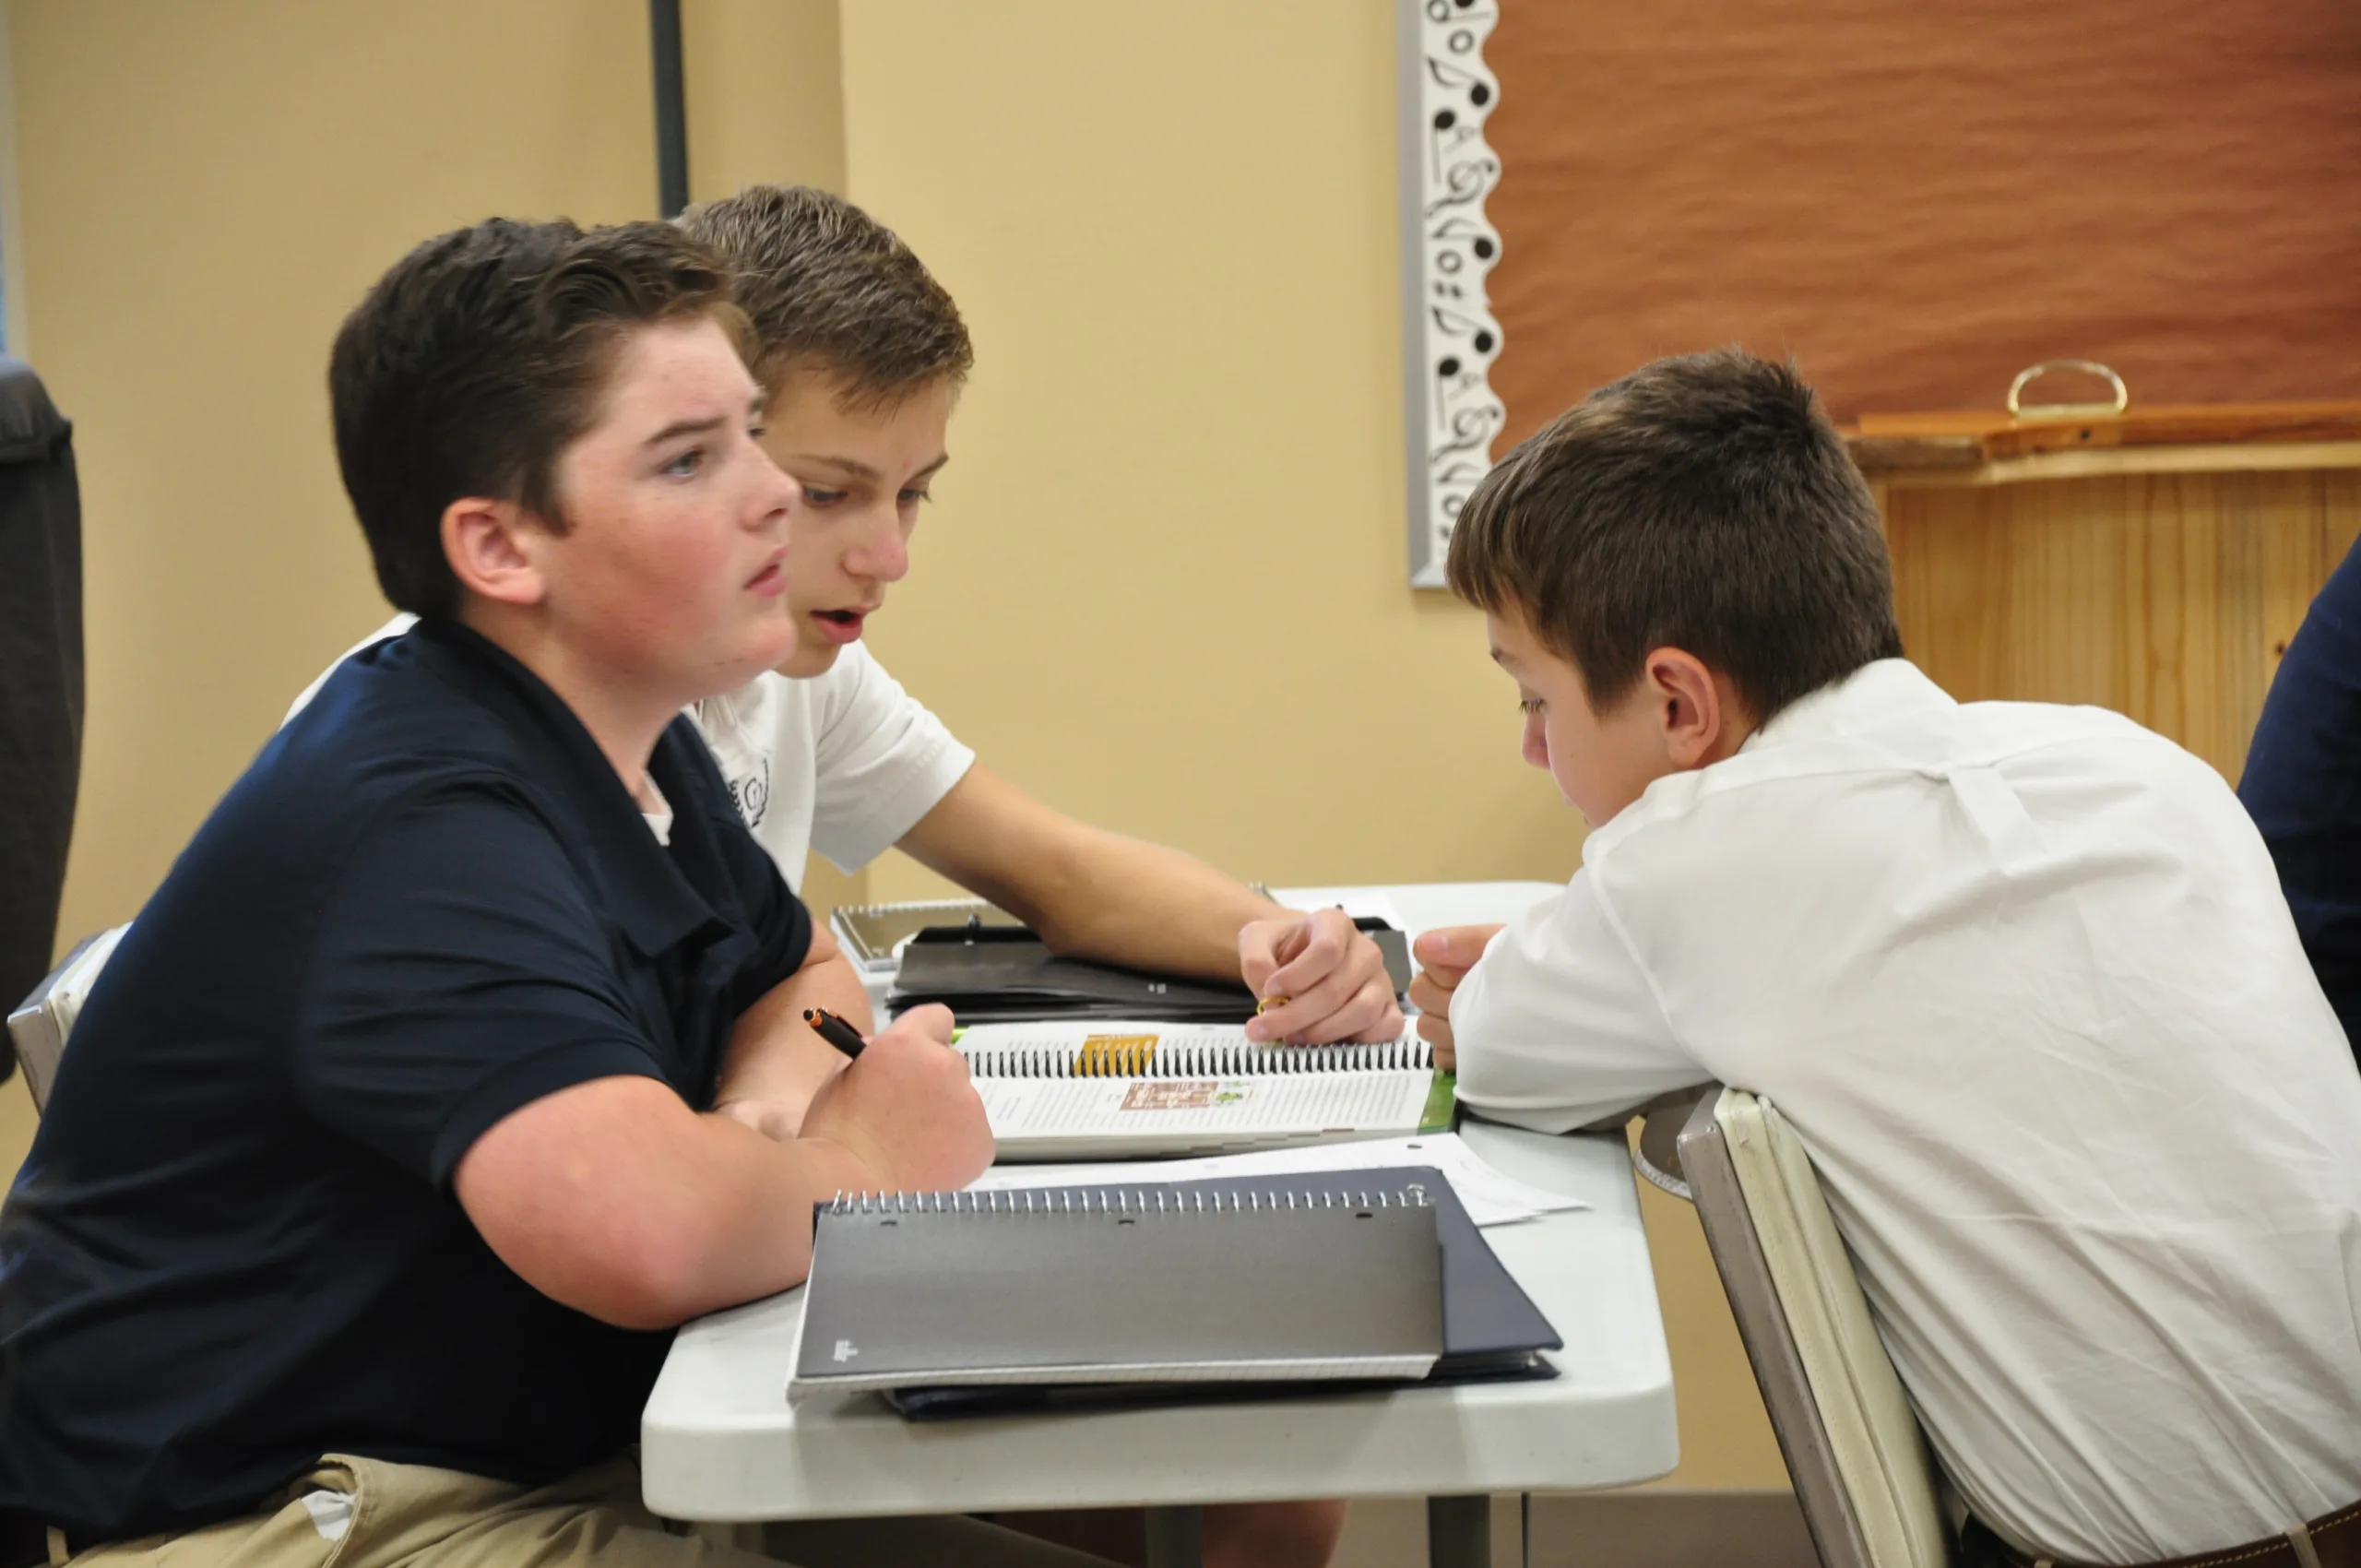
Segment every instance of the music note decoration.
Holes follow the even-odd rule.
[[[1491,466],[1491,444],[1506,414],[1488,378],[1502,338],[1487,299],[1486,279],[1501,254],[1500,236],[1486,219],[1483,204],[1501,178],[1500,159],[1484,138],[1483,125],[1498,101],[1499,85],[1481,57],[1502,0],[1397,0],[1404,7],[1403,117],[1403,177],[1406,309],[1406,410],[1410,421],[1410,529],[1413,586],[1440,588],[1452,527],[1475,484]]]

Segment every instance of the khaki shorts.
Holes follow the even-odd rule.
[[[77,1568],[762,1568],[783,1559],[808,1568],[881,1568],[886,1564],[957,1564],[961,1568],[1107,1568],[1105,1562],[981,1521],[959,1516],[825,1522],[764,1527],[765,1545],[779,1557],[673,1530],[646,1510],[636,1460],[623,1456],[545,1487],[528,1488],[455,1471],[333,1455],[287,1491],[277,1507],[185,1534],[113,1542],[62,1559]]]

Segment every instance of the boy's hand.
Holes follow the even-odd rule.
[[[995,1149],[982,1103],[972,1085],[966,1058],[949,1048],[955,1018],[945,1006],[930,1005],[915,1008],[870,1039],[861,1054],[819,1089],[801,1124],[803,1137],[833,1142],[849,1152],[873,1173],[881,1190],[930,1191],[962,1189],[991,1163]]]
[[[1420,1037],[1434,1046],[1437,1066],[1455,1070],[1455,1044],[1448,1014],[1453,996],[1464,977],[1483,954],[1490,939],[1504,927],[1495,924],[1438,928],[1420,934],[1412,948],[1420,968],[1408,991],[1409,1000],[1422,1011],[1418,1027]]]
[[[1304,1044],[1397,1039],[1404,1023],[1380,949],[1342,910],[1333,909],[1251,921],[1239,932],[1240,977],[1259,999],[1285,1001],[1249,1021],[1245,1030],[1251,1039]]]

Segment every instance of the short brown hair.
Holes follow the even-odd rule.
[[[1649,650],[1677,646],[1728,677],[1758,722],[1869,661],[1901,655],[1887,552],[1873,498],[1838,434],[1795,368],[1727,350],[1658,361],[1595,392],[1516,448],[1478,484],[1455,523],[1446,572],[1453,592],[1488,612],[1515,611],[1545,647],[1578,667],[1595,709],[1617,705],[1639,680]]]
[[[751,321],[753,344],[751,362],[758,380],[775,388],[791,367],[810,366],[835,379],[839,397],[856,406],[887,407],[937,381],[963,382],[973,362],[972,345],[955,303],[904,242],[857,207],[835,196],[813,188],[763,184],[686,210],[674,221],[723,255],[736,271],[735,298]]]
[[[564,527],[555,473],[562,454],[590,427],[621,345],[633,328],[707,315],[742,336],[742,321],[730,306],[727,266],[706,247],[666,223],[635,222],[584,232],[567,220],[536,223],[492,220],[424,242],[394,266],[345,320],[332,349],[329,377],[335,438],[342,478],[367,539],[381,588],[395,607],[425,616],[456,614],[462,591],[442,548],[441,517],[451,503],[472,495],[516,502],[553,528]]]

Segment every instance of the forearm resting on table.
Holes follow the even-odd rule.
[[[877,1187],[880,1178],[847,1148],[817,1139],[781,1143],[721,1116],[697,1114],[658,1079],[624,1076],[591,1080],[535,1100],[496,1123],[462,1158],[452,1179],[458,1200],[492,1250],[526,1282],[558,1301],[620,1327],[655,1330],[799,1284],[809,1268],[813,1205],[839,1192]]]
[[[776,1137],[795,1135],[814,1093],[843,1066],[847,1058],[814,1033],[802,1016],[805,1008],[823,1008],[845,1018],[865,1036],[873,1027],[869,1000],[857,972],[826,932],[814,930],[812,948],[802,966],[750,1008],[735,1026],[717,1091],[715,1110],[725,1111]]]
[[[1248,922],[1286,912],[1228,875],[1181,851],[1114,834],[1066,816],[1030,798],[979,764],[901,840],[901,847],[924,864],[985,897],[1033,927],[1054,953],[1221,980],[1239,978],[1239,930]]]
[[[1216,980],[1239,979],[1239,931],[1249,922],[1287,912],[1208,864],[1178,850],[1076,825],[1089,841],[1075,844],[1070,869],[1044,890],[1051,897],[1037,910],[1020,913],[1055,953]]]

